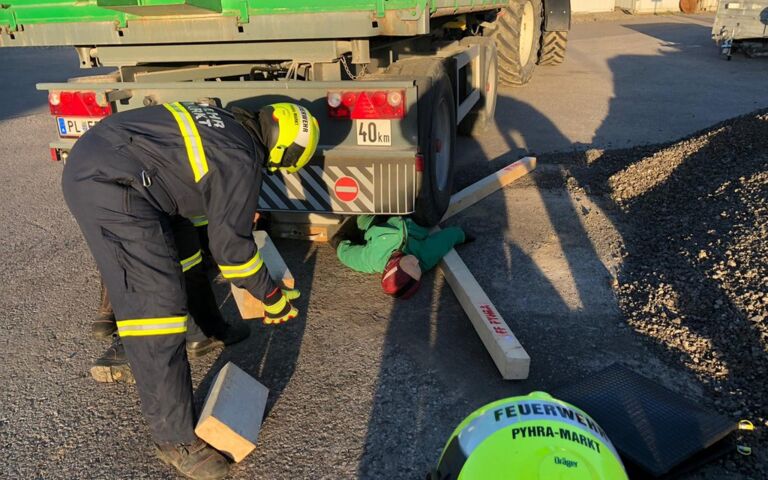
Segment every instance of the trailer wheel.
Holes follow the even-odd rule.
[[[412,216],[418,224],[430,227],[438,224],[449,205],[453,186],[454,161],[456,134],[456,108],[452,84],[441,59],[422,57],[398,61],[388,69],[387,75],[399,76],[416,80],[419,90],[419,98],[417,103],[418,117],[419,150],[422,156],[424,167],[421,177],[421,185]]]
[[[419,124],[425,123],[424,128],[429,131],[429,136],[423,144],[422,153],[424,161],[424,168],[421,193],[416,203],[416,208],[413,216],[415,221],[421,225],[430,226],[437,225],[448,207],[453,187],[454,159],[456,135],[456,117],[454,96],[452,87],[445,70],[441,68],[439,75],[433,77],[431,97],[431,111],[426,115],[419,115]]]
[[[496,19],[490,26],[485,28],[483,35],[494,39],[498,50],[499,72],[499,79],[502,85],[523,85],[529,82],[532,77],[537,61],[541,35],[542,15],[542,0],[510,0],[507,6],[501,9]]]
[[[544,66],[555,66],[564,63],[568,31],[554,31],[550,32],[542,32],[542,41],[538,64]]]
[[[437,225],[448,207],[453,191],[453,161],[456,148],[456,105],[451,82],[442,59],[433,57],[421,57],[401,60],[391,65],[385,75],[415,80],[419,91],[419,97],[417,102],[418,114],[419,148],[424,164],[424,170],[421,174],[421,185],[412,218],[420,225],[431,227]]]
[[[498,71],[498,63],[496,47],[492,39],[484,37],[467,37],[461,40],[462,45],[480,45],[483,64],[481,95],[480,100],[473,110],[464,117],[458,126],[458,132],[463,135],[471,136],[480,134],[494,123],[497,99]]]

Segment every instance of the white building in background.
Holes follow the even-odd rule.
[[[679,0],[571,0],[572,13],[590,13],[611,12],[616,8],[620,8],[632,13],[657,13],[680,12]],[[717,7],[717,0],[700,0],[700,10],[705,11],[715,11]]]
[[[572,13],[591,13],[610,12],[614,10],[615,6],[615,0],[571,0]]]

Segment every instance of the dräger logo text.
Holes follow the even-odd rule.
[[[576,461],[573,461],[566,458],[559,457],[555,457],[554,462],[559,465],[562,465],[568,468],[573,468],[577,466],[578,465]]]

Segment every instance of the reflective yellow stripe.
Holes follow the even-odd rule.
[[[195,254],[187,258],[180,261],[182,268],[182,272],[186,272],[195,266],[202,262],[202,253],[199,249]]]
[[[187,316],[179,316],[175,317],[164,317],[140,319],[117,320],[117,325],[120,337],[137,336],[141,336],[164,335],[186,333],[187,328],[186,324],[187,320]]]
[[[264,304],[264,308],[266,312],[274,314],[280,313],[285,307],[288,302],[285,295],[281,295],[281,299],[276,303],[272,305],[268,305]]]
[[[245,263],[240,265],[228,266],[220,265],[219,267],[224,277],[228,279],[235,278],[243,278],[257,273],[264,264],[259,252],[257,252],[252,259]]]
[[[206,216],[194,216],[189,219],[195,227],[198,227],[208,225],[208,220]]]
[[[208,166],[201,140],[195,122],[187,110],[178,101],[170,104],[164,104],[165,108],[171,112],[180,128],[181,134],[184,139],[189,162],[193,171],[195,182],[199,182],[208,171]]]
[[[130,331],[126,332],[120,331],[120,337],[143,336],[153,336],[162,335],[181,334],[185,334],[187,330],[186,324],[185,326],[165,329],[142,330],[140,331]]]

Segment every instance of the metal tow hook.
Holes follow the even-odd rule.
[[[141,171],[141,176],[142,184],[145,188],[149,188],[152,184],[152,182],[151,178],[148,173],[144,170]]]

